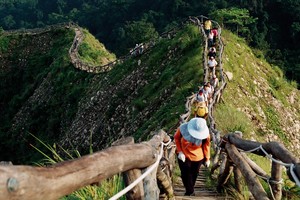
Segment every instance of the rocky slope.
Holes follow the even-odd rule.
[[[245,134],[246,138],[254,140],[269,142],[270,141],[277,141],[285,144],[287,148],[297,155],[300,153],[300,92],[296,88],[296,83],[285,80],[281,71],[278,67],[272,66],[265,61],[259,52],[249,48],[242,39],[237,37],[229,32],[225,31],[223,37],[225,45],[224,62],[224,67],[226,71],[233,75],[230,81],[223,97],[225,103],[243,113],[244,113],[251,127]]]

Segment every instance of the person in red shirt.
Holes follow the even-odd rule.
[[[195,183],[197,178],[200,167],[203,163],[208,168],[210,164],[210,137],[209,130],[206,123],[206,120],[202,118],[192,118],[189,122],[181,124],[177,130],[174,137],[175,142],[176,146],[176,150],[178,157],[178,162],[181,173],[181,177],[186,191],[184,196],[195,196],[194,189]]]
[[[218,39],[218,29],[217,28],[213,28],[211,31],[213,35],[213,42],[215,45],[216,42],[217,37]]]

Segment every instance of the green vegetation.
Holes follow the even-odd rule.
[[[51,32],[35,36],[27,36],[20,34],[3,35],[1,41],[8,41],[5,48],[8,49],[2,53],[6,67],[2,69],[0,74],[2,81],[0,93],[1,99],[1,111],[0,134],[1,148],[6,149],[2,159],[12,160],[14,163],[23,162],[29,163],[38,159],[38,155],[28,154],[30,141],[28,137],[28,131],[39,135],[40,138],[45,141],[56,141],[75,115],[77,111],[79,101],[85,94],[85,90],[89,87],[89,83],[93,75],[76,70],[69,62],[68,52],[74,37],[74,30],[58,29]],[[27,115],[25,121],[19,121],[18,125],[13,125],[16,121],[15,116],[20,110]],[[16,80],[22,81],[22,84],[16,84]],[[5,54],[6,51],[13,52],[12,54]],[[6,62],[12,59],[13,63]],[[21,147],[17,150],[15,146]],[[27,59],[22,61],[23,57]],[[30,108],[30,114],[27,113]]]
[[[178,117],[178,113],[184,113],[184,108],[183,106],[186,95],[187,96],[197,88],[195,86],[200,84],[201,78],[203,75],[203,71],[199,69],[201,61],[201,51],[202,53],[200,34],[195,26],[188,26],[187,28],[177,34],[173,40],[166,40],[161,42],[158,46],[153,49],[153,55],[148,60],[142,61],[146,64],[156,62],[161,68],[159,72],[160,74],[158,78],[153,80],[141,90],[144,92],[138,92],[141,94],[134,102],[138,112],[143,112],[146,107],[152,106],[159,107],[152,115],[150,120],[143,124],[137,131],[137,139],[143,133],[148,132],[159,127],[167,129],[176,124]],[[171,49],[175,51],[172,59],[166,61],[163,52],[167,52]],[[145,75],[150,77],[153,76],[153,71],[150,71]],[[177,61],[176,56],[185,55]],[[162,98],[164,101],[164,105],[160,105]],[[164,66],[158,63],[164,63]]]
[[[112,177],[106,180],[100,182],[96,184],[84,187],[64,197],[60,198],[60,200],[86,200],[103,199],[107,199],[115,194],[123,188],[124,188],[124,183],[121,174]],[[55,144],[53,146],[46,144],[34,135],[30,134],[40,145],[46,149],[49,154],[36,147],[32,144],[31,146],[44,156],[44,159],[36,164],[39,166],[45,166],[71,159],[79,158],[81,157],[80,153],[76,150],[73,154],[69,152],[64,149],[60,149],[67,155],[67,159],[62,158],[57,152],[57,148]],[[126,199],[123,197],[119,199]],[[50,153],[53,156],[49,156]]]
[[[49,33],[38,35],[9,34],[0,36],[0,50],[5,68],[1,70],[0,77],[2,81],[0,92],[1,101],[0,108],[2,114],[0,118],[0,143],[3,159],[12,160],[16,163],[29,163],[40,160],[42,156],[32,153],[32,145],[43,151],[45,147],[30,138],[28,132],[36,133],[42,141],[52,144],[62,139],[65,133],[69,132],[78,118],[84,123],[92,121],[88,130],[79,129],[80,135],[90,134],[89,146],[83,143],[78,144],[82,154],[103,148],[121,136],[134,136],[137,141],[149,139],[151,131],[159,129],[170,130],[172,136],[179,114],[185,113],[184,104],[187,96],[191,95],[201,83],[203,75],[202,66],[202,38],[196,26],[187,25],[171,39],[157,38],[157,26],[161,31],[168,20],[159,21],[160,12],[150,11],[130,20],[123,24],[124,19],[120,20],[122,16],[110,15],[110,22],[118,22],[114,27],[94,25],[103,23],[107,12],[99,12],[100,4],[105,3],[105,8],[110,7],[110,13],[122,5],[126,14],[132,9],[131,3],[136,2],[100,1],[93,7],[86,3],[83,10],[71,9],[72,16],[79,16],[81,12],[94,13],[102,13],[103,17],[96,20],[84,20],[91,22],[98,38],[103,38],[113,50],[120,46],[120,52],[128,52],[129,45],[146,40],[156,39],[156,45],[143,55],[125,61],[117,65],[108,73],[93,75],[76,69],[70,64],[68,51],[74,38],[73,30],[60,29]],[[300,117],[299,98],[295,88],[297,84],[286,81],[280,69],[267,63],[264,51],[252,51],[245,43],[254,41],[250,36],[251,26],[259,26],[253,17],[249,23],[238,17],[237,21],[227,18],[227,24],[247,34],[246,40],[225,30],[221,31],[226,45],[223,60],[225,71],[233,72],[233,79],[229,81],[222,99],[223,103],[218,104],[214,113],[218,128],[224,133],[238,130],[243,132],[245,138],[265,139],[268,133],[274,133],[282,142],[289,143],[283,126],[289,126],[285,113],[295,108],[295,117]],[[114,60],[115,56],[109,52],[92,36],[85,30],[85,38],[79,52],[82,59],[88,63],[101,65]],[[187,3],[179,0],[175,6],[168,1],[159,2],[168,12],[167,16],[177,16],[181,20],[181,10],[189,10],[190,5],[200,8],[196,2]],[[98,198],[103,189],[89,187],[67,197],[69,199]],[[67,17],[55,12],[54,7],[49,20],[54,22],[72,19],[71,15]],[[122,187],[121,178],[117,176],[105,186],[114,190]],[[231,10],[234,17],[249,15],[246,10]],[[13,18],[3,18],[6,27],[14,27]],[[67,8],[61,0],[61,13],[66,12]],[[293,106],[288,97],[295,93]],[[105,97],[93,100],[98,93]],[[256,35],[255,42],[264,37]],[[243,196],[248,197],[249,193],[245,190]],[[148,1],[143,1],[143,5],[150,5]],[[210,6],[218,6],[213,1]],[[290,191],[295,188],[286,186]],[[37,4],[32,4],[32,9]],[[79,22],[85,23],[80,18]]]
[[[257,21],[257,17],[256,19],[250,16],[249,10],[245,9],[241,9],[233,7],[233,8],[214,10],[210,15],[213,19],[221,24],[225,28],[234,31],[237,35],[241,35],[246,38],[250,38],[250,32],[248,24],[249,25],[254,23]]]
[[[84,35],[84,39],[80,46],[79,47],[79,51],[80,59],[83,61],[88,63],[92,65],[101,66],[107,64],[112,61],[116,60],[116,59],[115,55],[108,52],[105,48],[103,44],[99,43],[99,41],[92,35],[86,30],[83,30]]]
[[[246,138],[250,137],[250,131],[253,134],[263,136],[268,133],[262,131],[259,127],[258,129],[252,128],[257,123],[262,123],[265,119],[267,121],[265,126],[276,134],[287,145],[286,134],[283,130],[285,126],[289,126],[290,122],[284,119],[285,112],[291,112],[287,110],[291,105],[288,101],[289,96],[294,90],[296,92],[295,85],[285,80],[282,72],[278,67],[269,65],[265,60],[256,58],[251,49],[248,47],[243,39],[236,36],[225,30],[223,30],[224,41],[226,46],[223,60],[225,69],[233,74],[233,80],[229,81],[228,85],[223,96],[225,105],[218,105],[216,116],[218,125],[224,132],[229,132],[237,128],[242,129]],[[232,119],[228,120],[228,117],[225,121],[224,116],[231,116]],[[236,114],[242,111],[248,114]],[[277,100],[271,101],[274,97]],[[297,113],[298,118],[300,113],[298,111]],[[269,105],[271,103],[275,105]]]
[[[227,105],[227,103],[225,104],[219,104],[215,113],[216,119],[218,126],[218,130],[219,130],[225,133],[237,131],[241,131],[247,135],[252,131],[253,131],[253,127],[244,113],[238,110],[234,107],[231,105]]]
[[[154,2],[151,0],[132,0],[128,1],[118,0],[110,1],[112,0],[91,1],[81,0],[72,1],[66,0],[53,1],[47,0],[42,1],[30,0],[24,0],[20,1],[0,1],[0,18],[1,26],[4,30],[41,27],[46,25],[72,21],[78,23],[81,27],[85,27],[111,50],[118,55],[124,55],[136,43],[145,42],[157,36],[157,32],[161,33],[167,30],[172,26],[180,24],[189,16],[197,16],[201,15],[208,16],[222,24],[227,28],[242,35],[252,47],[262,50],[262,55],[271,63],[280,67],[284,72],[288,79],[295,80],[299,83],[300,79],[300,63],[298,57],[299,51],[297,47],[300,43],[299,2],[290,0],[284,1],[264,1],[260,0],[246,1],[214,0],[202,2],[193,0],[157,0]]]
[[[284,144],[287,148],[290,144],[285,127],[293,125],[290,121],[284,118],[290,111],[290,107],[296,106],[298,103],[291,104],[288,99],[291,94],[297,91],[294,83],[285,80],[283,73],[277,66],[272,66],[265,61],[261,56],[257,59],[257,55],[261,55],[258,49],[254,53],[246,44],[245,40],[236,36],[225,30],[222,31],[225,44],[225,50],[223,58],[223,64],[225,71],[233,73],[233,79],[227,82],[226,89],[222,97],[223,103],[218,104],[214,113],[215,119],[217,123],[217,129],[222,131],[224,134],[230,132],[238,130],[243,132],[243,138],[248,139],[254,139],[260,142],[266,142],[267,134],[273,134],[278,137],[278,141]],[[283,180],[285,180],[284,187],[284,192],[283,199],[299,199],[299,191],[295,190],[295,184],[291,182],[284,172]],[[231,179],[226,188],[226,192],[237,199],[249,199],[249,192],[247,187],[244,187],[242,194],[238,194],[235,190]],[[247,155],[269,174],[271,169],[271,161],[263,157],[252,154]],[[261,179],[261,183],[269,196],[271,193],[268,184]],[[299,118],[299,111],[294,113]]]

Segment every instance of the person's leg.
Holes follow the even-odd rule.
[[[178,159],[178,163],[180,168],[182,181],[184,186],[186,190],[186,191],[185,195],[189,195],[193,193],[194,191],[194,187],[193,180],[191,172],[191,166],[192,162],[188,159],[184,160],[186,161],[184,162]]]
[[[196,161],[192,162],[190,170],[191,170],[192,177],[192,181],[193,187],[194,188],[197,178],[201,164],[205,163],[204,162],[204,160],[200,160],[202,161]]]

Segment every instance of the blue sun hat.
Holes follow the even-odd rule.
[[[180,126],[180,130],[181,134],[185,140],[186,140],[197,145],[199,145],[201,144],[203,139],[206,139],[209,135],[209,130],[206,123],[206,120],[202,118],[194,118],[189,121],[190,122],[185,123]]]

